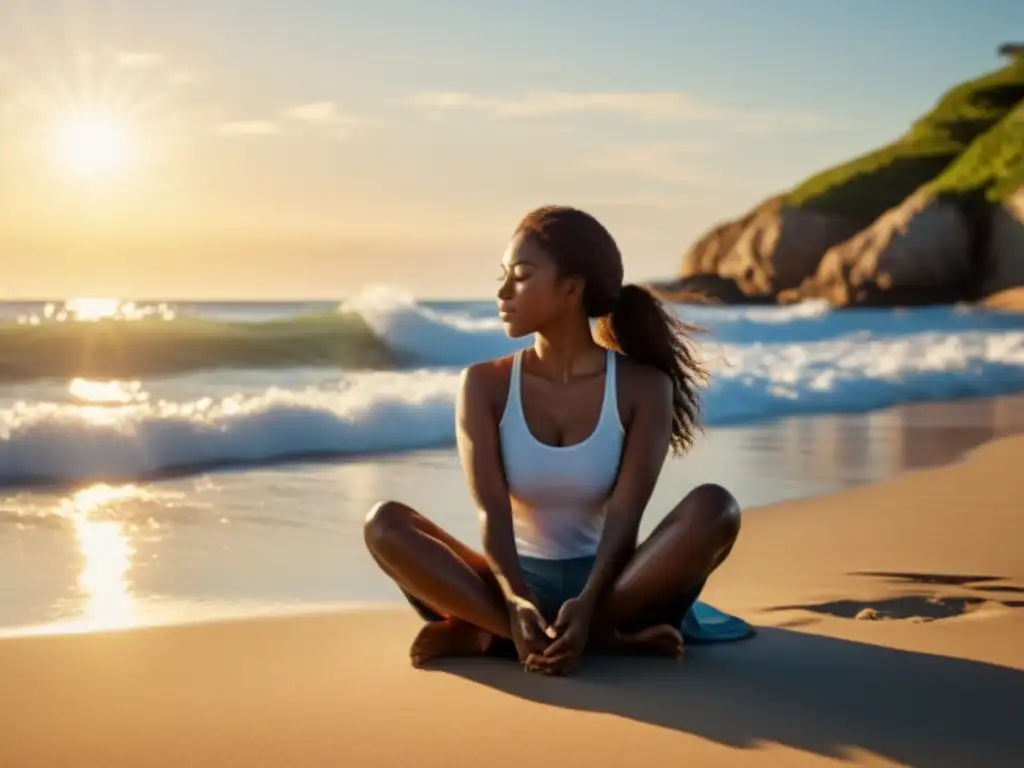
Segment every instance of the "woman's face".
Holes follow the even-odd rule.
[[[516,338],[531,334],[549,325],[567,312],[578,307],[582,291],[580,280],[571,278],[559,278],[554,260],[528,236],[517,235],[510,242],[502,259],[500,281],[497,297],[499,314],[508,336]]]

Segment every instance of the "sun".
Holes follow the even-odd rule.
[[[99,111],[82,111],[68,116],[59,124],[56,143],[57,159],[62,169],[76,176],[89,179],[105,178],[126,171],[131,158],[132,137],[126,123],[115,115]]]

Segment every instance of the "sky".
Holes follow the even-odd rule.
[[[523,214],[540,204],[561,203],[588,209],[609,228],[623,252],[627,279],[636,281],[672,275],[687,247],[707,229],[820,170],[894,139],[952,84],[998,67],[997,45],[1024,38],[1024,4],[1013,0],[873,0],[844,3],[815,0],[481,1],[352,0],[2,0],[0,11],[0,299],[114,296],[125,298],[336,299],[373,285],[388,285],[427,298],[491,297],[507,237]]]

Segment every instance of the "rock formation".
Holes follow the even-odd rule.
[[[981,291],[983,295],[994,294],[1015,287],[1024,287],[1024,184],[1009,195],[1003,203],[994,208],[991,215],[988,245],[983,268]]]
[[[982,299],[989,294],[1024,284],[1024,53],[1009,45],[1002,52],[1012,59],[1006,66],[952,88],[897,141],[818,174],[785,193],[768,198],[746,214],[708,230],[686,253],[676,280],[653,287],[662,295],[687,300],[694,294],[727,303],[778,301],[787,303],[807,298],[824,298],[836,306],[920,304]]]
[[[754,298],[775,296],[779,291],[796,286],[815,270],[823,252],[858,231],[859,223],[850,219],[820,214],[814,211],[786,205],[778,197],[767,201],[743,218],[720,226],[705,235],[687,255],[680,273],[682,279],[712,274],[731,279],[744,295]]]
[[[962,286],[969,284],[972,278],[972,266],[970,257],[971,231],[965,216],[954,201],[935,197],[922,191],[908,197],[901,205],[886,212],[867,228],[826,252],[816,272],[794,290],[784,292],[779,298],[782,303],[808,298],[825,298],[834,306],[930,303],[955,300]]]
[[[774,303],[776,297],[769,295],[748,295],[734,279],[716,274],[699,274],[689,277],[683,277],[668,281],[650,284],[647,287],[664,300],[677,303],[745,304]]]

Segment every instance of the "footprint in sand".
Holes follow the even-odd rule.
[[[917,622],[928,622],[970,615],[979,617],[1000,614],[1009,609],[1024,607],[1024,600],[997,600],[994,595],[1024,595],[1024,587],[1012,584],[994,585],[987,582],[1004,580],[998,576],[975,576],[890,572],[861,572],[853,575],[875,577],[890,582],[928,587],[958,588],[968,592],[985,592],[985,596],[969,595],[940,595],[923,591],[875,600],[837,600],[818,603],[777,606],[769,611],[808,611],[835,617],[863,621],[898,620]]]

